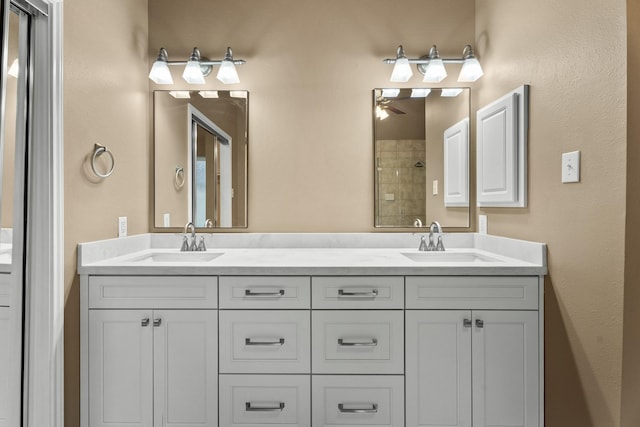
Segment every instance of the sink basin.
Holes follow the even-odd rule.
[[[473,263],[502,262],[501,260],[484,255],[468,252],[413,252],[409,253],[401,253],[406,257],[415,262],[426,263]]]
[[[225,253],[220,252],[152,252],[133,259],[130,261],[137,263],[190,263],[209,262]]]

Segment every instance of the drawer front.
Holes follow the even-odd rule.
[[[220,312],[220,373],[310,373],[310,312],[294,310],[287,311],[251,310],[232,311],[226,310]]]
[[[314,311],[312,315],[312,335],[313,339],[312,350],[313,362],[312,373],[351,374],[402,374],[404,370],[404,313],[400,311]]]
[[[404,378],[400,376],[337,376],[313,375],[312,380],[312,399],[313,427],[338,427],[358,425],[396,427],[404,426]]]
[[[249,427],[272,426],[310,427],[310,376],[306,375],[219,375],[220,397],[220,425],[227,427]]]
[[[406,309],[523,309],[538,310],[538,276],[474,276],[406,276]]]
[[[344,277],[334,276],[330,277],[312,277],[312,296],[314,309],[404,309],[404,278],[400,276],[348,276]]]
[[[96,308],[200,308],[213,309],[217,308],[217,277],[183,276],[89,276],[89,308]]]
[[[303,276],[221,276],[219,280],[219,302],[220,308],[231,309],[310,309],[310,278]]]
[[[11,291],[10,293],[11,285],[10,279],[11,275],[9,274],[0,274],[0,306],[5,306],[5,307],[10,305]]]

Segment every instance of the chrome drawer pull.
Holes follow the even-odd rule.
[[[285,343],[285,339],[281,338],[275,341],[255,341],[251,338],[245,338],[245,345],[248,346],[283,346]]]
[[[338,406],[339,411],[343,413],[355,413],[359,414],[364,413],[377,413],[378,411],[378,404],[374,403],[370,404],[372,406],[369,408],[345,408],[345,403],[344,405],[343,403],[339,403]],[[346,404],[347,405],[351,406],[355,406],[352,404]]]
[[[342,338],[338,338],[338,345],[341,346],[362,347],[370,347],[377,346],[378,342],[376,338],[371,338],[369,342],[349,341],[344,341],[346,340]]]
[[[463,322],[463,326],[466,328],[470,328],[472,325],[472,321],[469,319],[464,319]]]
[[[483,320],[479,319],[476,319],[475,323],[477,328],[482,328],[484,327],[484,323]]]
[[[254,297],[280,297],[285,295],[285,290],[281,289],[275,292],[257,292],[250,289],[245,289],[245,296]]]
[[[141,325],[142,327],[146,327],[150,324],[150,320],[149,318],[145,318],[141,320]]]
[[[155,320],[154,318],[153,325],[155,327],[159,327],[161,325],[162,319],[160,318],[156,318]]]
[[[364,297],[377,297],[378,295],[378,291],[377,289],[373,289],[370,291],[347,291],[343,289],[339,289],[338,292],[338,296],[343,296]]]
[[[257,405],[251,402],[245,402],[245,411],[250,412],[267,412],[282,411],[285,407],[285,403],[281,402],[275,403],[275,406]]]

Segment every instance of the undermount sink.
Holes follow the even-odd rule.
[[[488,256],[470,252],[413,252],[409,253],[401,253],[406,257],[415,262],[426,263],[474,263],[501,262],[501,260]]]
[[[151,252],[153,253],[148,253],[136,258],[132,259],[131,262],[140,263],[188,263],[209,262],[225,253],[220,252]]]

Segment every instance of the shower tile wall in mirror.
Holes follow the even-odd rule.
[[[421,88],[417,89],[374,89],[374,115],[375,195],[374,218],[376,227],[413,227],[419,221],[425,228],[433,221],[439,221],[443,227],[469,227],[468,178],[468,119],[470,111],[470,88]],[[457,200],[455,204],[446,200]]]
[[[247,228],[247,191],[248,129],[248,91],[154,91],[154,225],[156,230],[182,228],[191,221],[199,228]]]

